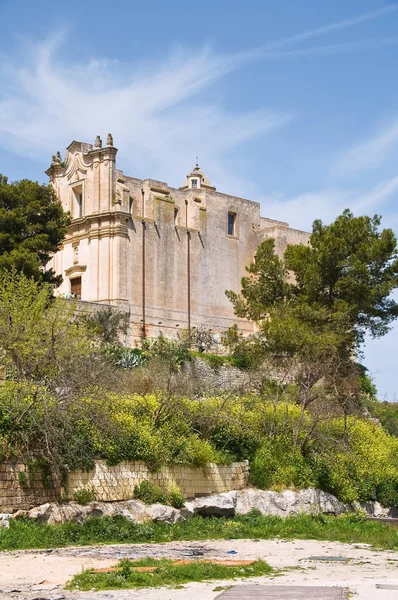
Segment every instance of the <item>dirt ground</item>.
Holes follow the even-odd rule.
[[[0,600],[16,598],[21,599],[32,599],[119,600],[135,599],[156,600],[212,600],[221,594],[214,589],[219,586],[225,587],[237,582],[229,581],[187,584],[181,589],[167,588],[135,591],[77,592],[66,592],[63,587],[72,576],[85,568],[93,567],[98,568],[112,566],[122,557],[137,558],[145,556],[179,558],[209,558],[264,559],[274,568],[282,571],[275,576],[243,580],[241,584],[258,582],[264,585],[337,586],[349,589],[352,598],[360,600],[398,600],[398,552],[386,551],[375,551],[366,545],[306,540],[289,541],[281,540],[225,540],[204,542],[173,542],[162,544],[144,544],[82,547],[42,551],[21,551],[0,553]],[[377,586],[396,585],[396,589],[383,589]],[[232,550],[237,554],[227,554]],[[330,560],[321,560],[322,556]]]

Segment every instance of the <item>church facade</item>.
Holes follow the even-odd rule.
[[[64,278],[58,292],[67,296],[73,294],[90,303],[120,305],[130,312],[132,338],[155,337],[161,333],[169,337],[176,337],[178,330],[205,327],[217,335],[235,323],[245,335],[253,331],[253,324],[235,316],[231,304],[225,294],[226,290],[240,291],[240,278],[245,275],[245,267],[252,262],[257,247],[265,238],[274,238],[277,253],[281,254],[289,243],[308,243],[308,233],[289,228],[288,224],[260,216],[260,203],[218,192],[197,164],[188,176],[181,188],[172,188],[165,182],[128,176],[118,169],[116,163],[117,150],[114,146],[112,136],[108,134],[105,145],[97,135],[94,145],[75,141],[68,146],[64,162],[59,152],[53,158],[50,168],[46,171],[65,210],[70,211],[72,222],[62,247],[53,257],[51,267]]]

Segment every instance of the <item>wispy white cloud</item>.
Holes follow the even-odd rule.
[[[342,176],[354,174],[366,170],[374,169],[380,166],[390,155],[392,148],[398,144],[398,118],[394,118],[388,125],[369,138],[360,142],[349,149],[338,158],[333,170],[335,175]]]
[[[0,73],[0,140],[19,154],[51,154],[74,138],[92,141],[97,133],[112,132],[124,163],[129,165],[129,170],[141,176],[168,177],[171,184],[179,184],[197,154],[203,157],[223,179],[222,156],[241,143],[260,135],[264,135],[286,125],[293,116],[279,110],[263,109],[246,113],[232,113],[201,101],[199,95],[209,85],[236,67],[237,58],[216,55],[207,48],[195,52],[179,48],[157,64],[122,65],[104,60],[95,60],[86,65],[72,64],[65,65],[57,59],[56,51],[61,41],[57,39],[45,42],[35,49],[30,60],[22,64],[3,61],[4,68]]]
[[[264,214],[272,218],[287,221],[292,227],[309,231],[314,218],[320,218],[328,224],[346,208],[350,208],[356,215],[378,213],[393,196],[398,193],[398,176],[384,180],[369,190],[351,188],[341,189],[335,188],[303,193],[288,197],[278,194],[260,198]],[[398,225],[398,214],[397,218],[389,216],[389,226]]]
[[[283,60],[310,57],[320,57],[329,55],[348,54],[382,48],[398,46],[398,37],[390,38],[375,38],[354,42],[339,43],[302,48],[297,48],[281,50],[255,50],[250,54],[253,58],[257,58],[263,60]]]
[[[181,181],[181,172],[190,167],[194,157],[198,154],[210,165],[220,188],[231,179],[225,166],[227,154],[240,144],[257,136],[265,136],[289,123],[293,115],[272,107],[250,112],[231,113],[217,105],[203,103],[201,93],[228,73],[242,67],[247,61],[300,57],[361,50],[383,44],[394,44],[397,40],[368,40],[358,43],[345,43],[309,48],[296,47],[299,43],[358,25],[387,15],[396,10],[398,5],[394,4],[346,20],[333,23],[272,42],[252,51],[227,55],[217,54],[206,47],[194,52],[185,48],[178,48],[157,63],[122,64],[104,59],[96,59],[84,64],[62,62],[60,48],[64,40],[61,34],[32,47],[16,60],[4,55],[0,59],[0,143],[20,154],[51,155],[58,147],[62,148],[72,138],[92,140],[96,134],[111,131],[129,171],[141,176],[152,174],[175,185]],[[244,191],[238,186],[237,193]]]
[[[264,50],[280,49],[298,43],[334,32],[341,31],[366,22],[373,21],[394,12],[398,9],[398,3],[393,3],[372,11],[366,12],[351,18],[338,21],[316,28],[311,29],[270,43],[264,46]]]

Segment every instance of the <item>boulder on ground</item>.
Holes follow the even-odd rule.
[[[150,512],[148,508],[143,502],[136,500],[130,500],[126,501],[108,502],[97,501],[93,501],[86,506],[86,518],[93,517],[111,516],[121,515],[138,523],[146,522],[151,520]]]
[[[232,491],[199,498],[185,504],[181,511],[183,516],[187,518],[194,515],[226,517],[230,516],[234,516],[236,504],[237,491]]]
[[[297,492],[289,490],[281,492],[248,488],[244,490],[227,492],[199,498],[186,503],[181,510],[161,504],[146,505],[138,500],[107,502],[92,501],[85,506],[72,502],[62,504],[56,503],[47,503],[27,511],[19,511],[11,517],[23,516],[50,524],[69,522],[81,523],[89,517],[96,517],[121,515],[138,523],[144,523],[149,521],[175,524],[195,515],[225,517],[248,514],[251,510],[258,510],[263,516],[270,515],[284,517],[292,515],[320,513],[337,515],[363,508],[370,516],[393,516],[390,509],[384,509],[376,502],[359,503],[348,505],[340,502],[331,494],[311,488]],[[9,515],[0,516],[0,526],[8,526]]]
[[[9,519],[10,521],[11,515],[12,514],[5,513],[0,513],[0,528],[9,528],[10,526]]]
[[[163,522],[172,525],[182,521],[186,519],[182,515],[180,510],[174,508],[166,505],[158,504],[153,504],[148,507],[148,511],[153,522]]]
[[[355,503],[355,508],[360,510],[364,510],[369,516],[374,517],[387,517],[391,516],[392,509],[382,507],[380,503],[376,501],[366,501],[368,502]]]

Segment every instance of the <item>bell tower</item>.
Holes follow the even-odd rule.
[[[94,144],[74,141],[67,147],[64,161],[59,151],[53,156],[50,167],[46,172],[65,211],[71,214],[71,223],[62,248],[53,258],[53,267],[57,273],[61,274],[64,280],[59,290],[61,294],[78,296],[84,301],[112,303],[121,300],[119,290],[119,265],[120,247],[127,235],[126,223],[117,191],[116,155],[117,151],[113,144],[113,137],[109,132],[104,146],[101,137],[97,135]]]

